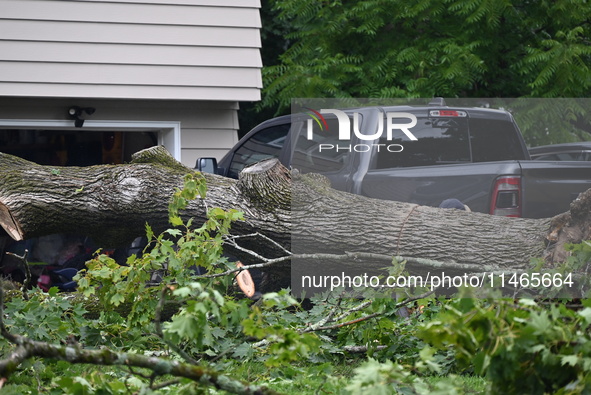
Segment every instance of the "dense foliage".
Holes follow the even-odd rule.
[[[587,97],[591,87],[591,49],[589,45],[591,5],[583,0],[536,1],[510,0],[495,1],[479,0],[425,0],[409,2],[400,0],[327,1],[309,0],[274,0],[268,3],[273,9],[264,22],[264,46],[271,45],[281,56],[265,56],[263,101],[260,110],[270,109],[288,113],[291,99],[315,97],[340,98],[441,97],[470,97],[474,98],[513,97]],[[533,145],[579,140],[589,132],[583,126],[584,134],[576,130],[569,134],[552,130],[548,134],[542,127],[525,134]],[[279,34],[283,34],[285,39],[278,44]],[[588,118],[578,117],[574,122]],[[279,21],[269,18],[275,15]]]
[[[280,56],[281,64],[266,68],[267,100],[285,105],[294,97],[426,97],[438,96],[451,97],[583,97],[588,95],[591,79],[588,68],[591,52],[589,45],[589,20],[591,8],[586,1],[562,0],[549,2],[458,0],[408,2],[397,0],[335,1],[306,0],[302,1],[275,0],[271,3],[280,12],[279,16],[290,28],[290,47]]]

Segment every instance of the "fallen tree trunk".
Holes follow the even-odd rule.
[[[156,232],[170,227],[168,220],[168,204],[175,188],[182,188],[184,175],[194,171],[177,162],[161,146],[136,153],[131,164],[114,166],[108,165],[84,167],[63,167],[41,166],[14,156],[0,153],[0,225],[15,240],[23,240],[55,233],[66,233],[79,234],[93,237],[98,244],[109,246],[123,245],[145,232],[145,224],[149,223]],[[288,227],[289,221],[288,210],[265,210],[252,203],[238,188],[235,180],[205,174],[209,190],[206,201],[206,207],[236,208],[246,212],[247,221],[235,226],[241,232],[252,232],[256,229],[261,229],[279,238],[280,242],[288,243],[290,237]],[[206,211],[198,204],[193,204],[187,211],[187,215],[203,219]]]
[[[443,262],[460,271],[523,269],[531,258],[545,255],[550,263],[564,258],[564,244],[591,238],[591,190],[582,195],[571,206],[571,211],[553,219],[528,219],[508,218],[371,199],[334,190],[323,176],[315,175],[293,175],[275,160],[267,160],[245,169],[239,181],[213,175],[206,174],[208,189],[205,205],[193,201],[184,214],[201,222],[205,217],[205,207],[235,208],[245,213],[245,220],[235,224],[232,230],[234,234],[260,233],[296,253],[321,253],[370,252],[376,254],[417,258],[408,268],[414,272],[428,269],[420,262]],[[0,225],[15,241],[55,233],[74,233],[93,237],[97,243],[112,245],[123,244],[143,233],[146,221],[158,232],[168,227],[168,203],[174,189],[182,187],[184,175],[192,170],[173,160],[163,148],[154,148],[138,152],[130,164],[113,166],[61,167],[41,166],[7,154],[0,154]],[[263,238],[258,238],[246,246],[268,257],[278,256],[283,253]],[[288,265],[279,270],[284,278],[289,278]],[[359,266],[359,262],[352,261],[337,264]]]

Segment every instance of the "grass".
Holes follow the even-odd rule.
[[[281,369],[270,369],[260,362],[254,362],[243,364],[233,364],[227,368],[227,373],[236,378],[249,382],[254,382],[265,385],[279,392],[287,394],[308,394],[312,395],[323,394],[341,394],[349,383],[351,378],[355,375],[355,370],[365,359],[358,360],[346,360],[338,364],[326,364],[312,365],[300,364],[282,367]],[[456,387],[462,388],[464,394],[482,394],[486,392],[487,382],[483,377],[468,375],[453,375],[451,376],[422,376],[423,379],[429,387],[435,388],[439,385],[452,383]]]

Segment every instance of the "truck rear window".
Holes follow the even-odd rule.
[[[519,132],[511,122],[500,120],[461,118],[419,118],[416,126],[412,128],[412,133],[417,137],[418,141],[411,141],[404,136],[396,136],[392,141],[388,141],[385,137],[380,140],[380,149],[376,156],[375,169],[440,165],[462,163],[526,159],[518,136]],[[393,144],[400,144],[404,149],[399,152],[391,152],[386,148]]]
[[[380,149],[377,154],[376,169],[399,167],[429,166],[443,164],[470,162],[470,157],[469,137],[467,123],[467,118],[418,118],[416,126],[412,128],[412,132],[418,140],[412,142],[405,136],[396,136],[390,141],[386,140],[386,136],[380,139]],[[399,144],[404,148],[401,152],[392,152],[387,147]],[[405,123],[405,119],[398,122]]]

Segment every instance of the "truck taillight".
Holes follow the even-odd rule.
[[[521,217],[521,177],[509,176],[504,176],[496,179],[493,190],[490,209],[490,214],[511,217]]]

